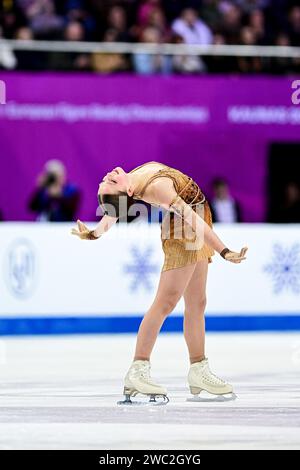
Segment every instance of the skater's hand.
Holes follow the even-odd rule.
[[[243,247],[240,252],[236,252],[229,250],[223,255],[224,259],[233,263],[240,263],[241,261],[246,259],[245,255],[248,249],[247,247]]]
[[[94,232],[93,230],[89,230],[88,227],[79,220],[77,220],[77,222],[78,230],[73,228],[71,231],[71,234],[78,236],[80,239],[85,240],[96,240],[100,237],[96,237]]]

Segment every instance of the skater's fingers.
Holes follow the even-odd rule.
[[[238,255],[233,258],[237,260],[243,260],[247,258],[244,256],[239,255],[241,254],[236,254]]]
[[[242,258],[245,256],[245,255],[248,249],[248,247],[243,247],[240,252],[241,259]]]
[[[237,262],[241,262],[241,261],[246,259],[246,257],[235,257],[237,258],[232,258],[232,261]]]
[[[73,228],[71,231],[71,234],[74,235],[81,237],[80,236],[80,232],[76,229]]]
[[[89,232],[90,234],[89,230],[84,230],[78,231],[78,230],[73,228],[71,231],[71,234],[77,236],[81,239],[84,240],[84,239],[88,239],[89,237]]]
[[[246,259],[246,257],[245,256],[241,256],[240,253],[233,252],[229,252],[231,253],[226,254],[226,260],[227,260],[234,263],[240,263],[241,261]]]
[[[89,230],[87,226],[79,220],[78,223],[79,231],[81,232],[85,232]]]
[[[85,230],[85,226],[79,219],[78,224],[79,230],[80,232]]]

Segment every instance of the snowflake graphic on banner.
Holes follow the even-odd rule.
[[[152,263],[151,258],[153,250],[150,246],[143,252],[136,247],[132,247],[131,252],[133,260],[131,264],[126,264],[124,267],[124,272],[127,274],[132,276],[132,281],[130,287],[131,291],[136,291],[138,288],[143,286],[146,290],[150,291],[152,288],[151,276],[158,271],[158,265]]]
[[[294,244],[289,248],[285,248],[278,244],[273,245],[273,260],[262,268],[273,278],[273,289],[275,293],[279,293],[285,290],[290,290],[296,294],[300,293],[300,244]]]

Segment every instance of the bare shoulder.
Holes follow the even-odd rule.
[[[152,187],[155,197],[160,203],[160,205],[169,207],[169,206],[171,202],[177,194],[174,187],[173,182],[170,178],[161,176],[163,177],[156,178],[152,183]]]

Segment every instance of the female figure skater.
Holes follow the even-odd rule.
[[[157,162],[148,162],[127,173],[120,167],[115,168],[105,176],[98,189],[98,197],[105,214],[94,230],[89,230],[82,222],[78,221],[78,229],[72,229],[72,233],[82,239],[95,240],[99,238],[121,217],[128,214],[122,208],[125,199],[129,204],[141,200],[167,210],[161,228],[162,245],[165,257],[157,292],[153,303],[140,324],[133,361],[126,375],[124,387],[125,403],[132,403],[130,397],[139,393],[151,396],[149,401],[155,401],[155,396],[160,395],[167,399],[167,389],[152,380],[150,374],[150,356],[159,332],[166,317],[172,312],[182,295],[185,303],[184,318],[184,336],[188,349],[190,361],[190,367],[188,375],[188,384],[193,395],[198,395],[203,390],[220,399],[233,398],[233,387],[212,373],[205,355],[205,326],[204,313],[206,302],[206,285],[208,266],[216,250],[228,262],[239,263],[245,259],[246,247],[237,252],[229,250],[212,229],[212,223],[210,207],[201,190],[192,178],[173,168]]]

